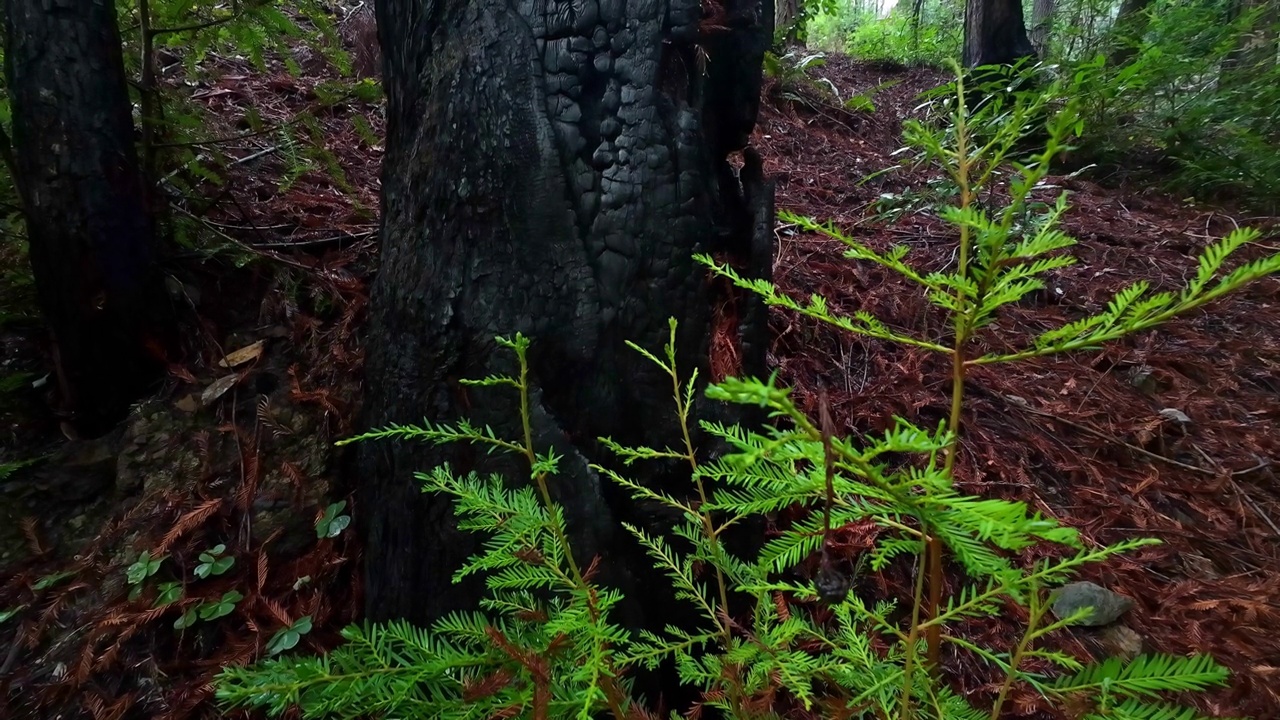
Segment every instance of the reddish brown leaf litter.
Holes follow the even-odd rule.
[[[307,615],[315,628],[297,646],[312,653],[331,648],[361,606],[358,547],[350,530],[334,539],[316,537],[310,526],[328,503],[347,498],[346,514],[355,513],[330,440],[351,433],[363,354],[357,340],[366,302],[365,279],[373,245],[381,148],[365,140],[382,134],[379,106],[348,98],[333,102],[322,86],[334,76],[333,68],[299,50],[300,77],[291,77],[276,58],[263,74],[242,61],[209,56],[204,66],[213,80],[189,86],[176,74],[164,80],[211,113],[203,159],[221,175],[220,183],[193,172],[182,176],[194,191],[180,196],[169,184],[176,220],[195,226],[211,259],[193,253],[168,267],[184,301],[183,320],[189,328],[182,354],[172,358],[166,386],[125,424],[145,429],[121,450],[121,477],[137,478],[141,488],[121,489],[90,520],[104,523],[84,546],[65,549],[71,560],[40,551],[0,576],[0,610],[26,607],[0,629],[0,718],[216,718],[211,681],[221,667],[260,658],[276,632]],[[169,555],[151,590],[129,601],[124,569],[144,550]],[[183,613],[230,591],[243,595],[231,615],[176,631],[173,624]],[[200,553],[220,542],[235,562],[227,573],[198,580],[193,574]],[[183,585],[183,597],[168,606],[154,607],[156,582],[177,578]],[[285,513],[300,523],[303,542],[286,548],[287,533],[264,523]],[[180,484],[152,487],[156,474],[167,475],[175,458],[186,462]],[[44,551],[38,522],[30,530],[32,548]],[[39,581],[66,572],[67,580],[38,590]],[[267,130],[249,133],[251,113]],[[235,356],[235,351],[260,344],[261,349]]]
[[[1122,622],[1136,632],[1145,651],[1211,654],[1233,671],[1231,687],[1191,700],[1208,713],[1280,718],[1280,490],[1273,463],[1280,461],[1280,281],[1268,279],[1163,328],[1111,344],[1101,351],[974,370],[970,378],[957,480],[967,492],[1023,500],[1079,529],[1090,545],[1148,536],[1165,542],[1083,572],[1084,577],[1137,600]],[[916,94],[948,79],[938,71],[893,69],[834,58],[817,71],[847,97],[888,80],[901,81],[873,99],[878,111],[854,132],[804,104],[764,107],[755,137],[769,172],[778,177],[778,208],[834,222],[872,248],[908,243],[911,261],[936,269],[953,262],[955,234],[932,214],[908,212],[895,219],[877,216],[881,193],[919,192],[934,175],[926,170],[904,170],[865,178],[895,163],[892,153],[902,145],[897,118],[909,116],[918,105]],[[1179,289],[1194,272],[1197,253],[1240,223],[1261,227],[1265,238],[1239,253],[1248,259],[1280,250],[1276,218],[1241,218],[1151,192],[1104,188],[1086,180],[1052,177],[1051,182],[1071,192],[1064,228],[1078,240],[1079,265],[1056,273],[1045,292],[1010,311],[982,341],[985,350],[1009,350],[1016,340],[1101,308],[1114,291],[1137,280],[1148,280],[1156,290]],[[930,427],[947,413],[950,370],[940,356],[841,333],[781,310],[771,319],[776,336],[772,359],[807,409],[815,413],[819,388],[827,387],[838,422],[855,435],[885,429],[896,414]],[[919,293],[877,266],[845,260],[841,243],[779,224],[776,281],[784,292],[800,299],[821,292],[836,312],[870,311],[895,328],[945,339],[947,327]],[[978,699],[993,697],[992,673],[972,658],[952,651],[943,662],[958,687]],[[1021,616],[960,627],[968,638],[1005,650],[1017,642]],[[1061,642],[1062,648],[1101,657],[1117,646],[1101,633],[1082,633]],[[1011,714],[1039,717],[1058,716],[1030,693],[1014,696]],[[949,590],[961,579],[954,567]],[[1048,551],[1027,552],[1028,562]]]

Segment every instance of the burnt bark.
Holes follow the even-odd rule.
[[[566,512],[575,552],[584,563],[599,555],[603,581],[633,592],[623,620],[636,624],[673,620],[652,615],[656,588],[671,587],[661,576],[644,576],[648,562],[617,527],[624,520],[651,527],[662,519],[589,470],[588,463],[613,464],[596,437],[656,447],[680,445],[669,380],[624,342],[661,351],[672,315],[680,320],[677,349],[685,378],[695,366],[706,379],[714,284],[690,256],[699,251],[721,253],[749,274],[767,278],[772,264],[772,189],[747,141],[757,115],[762,57],[772,38],[773,6],[758,0],[726,0],[723,6],[696,0],[549,2],[485,0],[380,0],[376,7],[388,104],[388,135],[383,177],[380,269],[372,287],[366,374],[365,424],[372,427],[467,417],[516,438],[520,411],[511,390],[464,388],[457,380],[514,371],[510,353],[494,345],[493,336],[529,335],[535,443],[563,457],[553,487]],[[476,540],[455,531],[449,500],[421,493],[411,474],[448,462],[457,472],[503,470],[513,479],[527,478],[527,469],[460,449],[380,442],[361,445],[358,458],[365,547],[367,614],[374,620],[402,618],[423,624],[449,611],[475,607],[479,584],[452,585],[451,574],[476,547]],[[761,304],[740,297],[743,373],[765,371],[766,317]],[[688,490],[687,468],[676,463],[627,469],[642,481]],[[728,158],[742,149],[745,165],[736,173]]]
[[[994,65],[1011,65],[1025,58],[1035,57],[1036,53],[1027,34],[1021,0],[967,0],[965,15],[965,32],[963,54],[963,63],[966,68]]]
[[[5,71],[12,104],[14,158],[30,244],[30,258],[40,305],[53,338],[58,375],[77,428],[93,435],[107,430],[155,378],[161,365],[151,348],[162,347],[167,339],[166,296],[153,258],[153,230],[133,138],[134,130],[114,4],[108,0],[5,0]]]

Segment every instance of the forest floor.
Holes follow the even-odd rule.
[[[192,333],[162,392],[143,402],[119,432],[98,441],[69,438],[39,389],[11,396],[1,411],[13,446],[46,459],[0,480],[0,716],[8,718],[214,717],[209,680],[221,664],[255,658],[278,631],[307,615],[315,625],[299,647],[323,650],[360,607],[358,542],[348,533],[314,532],[318,522],[351,513],[351,495],[330,440],[349,433],[359,401],[360,332],[375,244],[381,123],[378,103],[322,92],[330,71],[324,63],[304,63],[301,77],[222,58],[219,79],[189,89],[221,125],[211,136],[242,133],[249,106],[266,122],[288,127],[306,110],[311,134],[327,151],[307,158],[283,134],[255,136],[222,148],[236,158],[222,183],[179,209],[216,241],[182,256],[170,271],[170,288],[186,305]],[[1280,422],[1280,282],[1268,279],[1175,323],[1092,352],[974,371],[957,478],[966,491],[1022,500],[1075,526],[1091,544],[1145,535],[1165,541],[1086,572],[1084,577],[1136,600],[1117,628],[1072,634],[1063,645],[1083,655],[1145,651],[1212,654],[1234,672],[1230,686],[1194,700],[1209,714],[1280,718]],[[847,97],[896,81],[873,96],[874,113],[788,100],[771,85],[753,141],[777,183],[778,208],[833,221],[873,248],[905,243],[930,268],[950,263],[955,233],[929,210],[939,186],[935,172],[900,165],[901,120],[917,111],[919,93],[947,81],[944,73],[832,59],[810,72]],[[992,348],[1103,306],[1113,291],[1141,278],[1161,290],[1182,285],[1201,249],[1239,224],[1266,231],[1249,256],[1280,250],[1280,222],[1189,202],[1144,187],[1083,175],[1051,179],[1072,194],[1064,228],[1078,240],[1079,265],[1056,272],[1047,291],[1007,313]],[[884,429],[896,414],[929,427],[948,409],[948,374],[939,357],[858,338],[778,310],[773,315],[772,364],[812,410],[819,386],[827,388],[838,423],[855,435]],[[840,243],[779,223],[775,280],[793,297],[822,293],[835,311],[869,310],[896,327],[929,331],[925,300],[879,268],[844,259]],[[43,360],[33,324],[7,323],[0,334],[6,371],[38,370]],[[125,572],[144,547],[167,558],[140,599],[128,600]],[[989,693],[989,675],[971,659],[953,655],[945,665],[963,692]],[[1016,642],[1017,617],[963,627],[957,631],[1001,648]],[[228,595],[238,593],[229,616],[175,632],[173,620]],[[220,542],[237,561],[226,574],[194,580],[198,556]],[[1011,717],[1054,717],[1034,697],[1016,696]],[[185,594],[170,606],[152,602],[166,580],[181,583]]]

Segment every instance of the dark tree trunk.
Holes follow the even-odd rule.
[[[966,4],[963,61],[965,67],[970,68],[991,65],[1010,65],[1019,60],[1035,56],[1035,51],[1027,35],[1021,0],[968,0]]]
[[[1112,44],[1114,48],[1108,58],[1108,65],[1119,67],[1126,65],[1133,60],[1149,23],[1149,17],[1146,11],[1152,0],[1122,0],[1112,31]]]
[[[1056,0],[1034,0],[1032,8],[1032,22],[1028,34],[1033,47],[1038,56],[1042,58],[1047,57],[1056,11]]]
[[[772,262],[772,191],[751,148],[740,175],[728,162],[730,154],[745,147],[756,118],[763,54],[771,42],[773,7],[761,0],[726,0],[725,5],[689,0],[582,3],[487,0],[381,0],[376,4],[388,103],[388,139],[384,169],[380,271],[373,285],[366,374],[365,423],[370,426],[468,417],[517,438],[518,406],[510,390],[464,388],[457,380],[513,371],[513,362],[492,338],[520,331],[531,337],[534,441],[563,457],[555,483],[580,558],[601,555],[605,580],[634,590],[639,555],[616,528],[621,519],[650,525],[656,518],[587,468],[588,462],[612,463],[594,439],[606,435],[626,444],[679,446],[669,380],[623,342],[661,351],[671,315],[679,319],[678,351],[686,375],[696,366],[706,378],[714,286],[690,256],[697,251],[722,253],[750,275],[767,276]],[[448,461],[456,471],[507,469],[515,479],[528,473],[461,450],[379,442],[363,444],[358,456],[366,540],[367,614],[373,619],[405,618],[422,624],[450,610],[475,607],[479,585],[453,586],[451,574],[477,545],[454,530],[448,499],[422,494],[412,475]],[[744,373],[764,374],[765,323],[762,305],[749,302],[739,327]],[[687,490],[687,469],[674,464],[626,472]],[[632,604],[626,620],[644,622],[639,604]],[[671,584],[660,576],[644,597]]]
[[[800,14],[800,0],[775,0],[775,28],[782,32],[781,43],[783,49],[797,43],[801,39]]]
[[[1277,59],[1277,38],[1280,33],[1280,0],[1239,0],[1233,8],[1232,19],[1237,19],[1246,14],[1257,13],[1256,17],[1247,29],[1243,31],[1237,39],[1236,46],[1228,55],[1223,65],[1223,79],[1228,83],[1244,83],[1261,76],[1275,66]]]
[[[160,365],[149,348],[163,342],[165,295],[153,261],[153,233],[133,138],[133,126],[114,4],[108,0],[5,0],[5,71],[12,104],[14,155],[30,245],[30,257],[41,308],[52,333],[60,379],[79,430],[93,435],[109,428],[155,377]]]

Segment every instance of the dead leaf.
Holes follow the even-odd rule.
[[[182,412],[193,413],[199,408],[200,403],[194,394],[188,394],[175,402],[175,407]]]
[[[219,366],[229,368],[241,365],[256,359],[261,356],[265,344],[265,340],[260,340],[256,342],[232,352],[226,355],[219,363]]]
[[[218,379],[208,386],[203,392],[200,399],[202,405],[207,406],[220,397],[233,387],[240,377],[235,374],[231,374]]]

